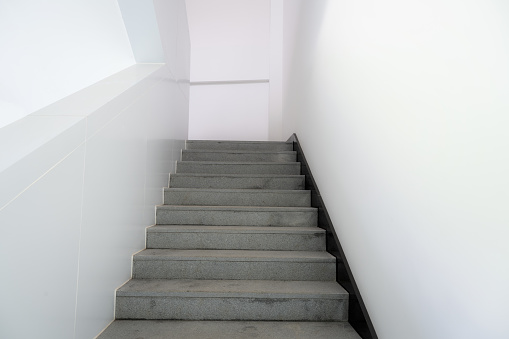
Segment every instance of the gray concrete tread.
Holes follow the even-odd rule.
[[[210,226],[188,225],[154,225],[147,228],[147,232],[154,233],[217,233],[215,232],[238,234],[238,233],[249,234],[257,234],[261,233],[266,234],[279,234],[283,233],[300,234],[310,234],[325,233],[326,231],[318,227],[295,227],[273,226],[269,227],[259,226]]]
[[[226,150],[216,149],[185,149],[187,150],[182,150],[183,153],[209,153],[232,154],[293,154],[291,155],[298,153],[295,151],[280,151],[260,150],[262,151],[254,150],[238,150],[230,149]]]
[[[258,161],[254,162],[240,161],[184,161],[180,160],[176,162],[178,167],[178,164],[185,164],[189,163],[196,164],[201,164],[210,166],[211,165],[228,165],[232,166],[237,165],[254,165],[252,164],[261,165],[276,166],[280,165],[287,166],[300,166],[300,162],[274,162]]]
[[[263,251],[257,250],[202,250],[190,249],[186,250],[180,249],[146,249],[134,255],[134,260],[163,260],[202,261],[230,261],[245,262],[249,261],[294,262],[335,262],[335,257],[324,251],[271,251],[267,250]]]
[[[186,140],[186,144],[192,143],[193,144],[197,144],[204,143],[202,144],[213,143],[235,144],[263,144],[261,145],[270,144],[289,144],[291,145],[293,143],[288,143],[285,141],[255,141],[235,140]]]
[[[108,328],[99,335],[96,339],[205,339],[246,339],[251,338],[268,339],[361,339],[348,322],[310,322],[288,321],[195,321],[149,320],[115,320]]]
[[[178,192],[207,192],[230,193],[251,193],[260,194],[267,193],[288,194],[300,194],[305,195],[311,192],[308,190],[293,190],[271,189],[232,189],[210,188],[186,188],[164,187],[164,191],[168,191],[169,192],[173,191]]]
[[[348,292],[335,281],[288,281],[266,280],[204,280],[186,279],[182,280],[162,279],[131,279],[117,290],[117,297],[136,297],[157,296],[166,297],[170,296],[193,297],[216,298],[226,297],[233,298],[254,298],[289,299],[296,298],[300,299],[304,298],[309,299],[348,299]]]
[[[300,162],[280,162],[276,161],[270,162],[261,161],[253,162],[225,161],[177,161],[176,173],[241,173],[248,174],[253,173],[268,174],[272,173],[279,174],[300,174],[301,165]]]
[[[255,206],[203,206],[181,205],[158,205],[156,209],[160,209],[169,211],[173,210],[178,211],[217,211],[240,212],[244,211],[249,212],[313,212],[318,209],[314,207],[277,207]]]
[[[226,177],[237,178],[235,177],[242,178],[303,178],[305,175],[298,175],[276,174],[217,174],[197,173],[174,173],[170,176],[183,177]]]

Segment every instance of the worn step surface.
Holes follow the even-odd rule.
[[[247,174],[202,174],[180,173],[170,174],[170,188],[213,188],[236,189],[268,189],[291,190],[297,190],[304,189],[304,183],[305,177],[302,175],[285,175],[263,174],[257,174],[253,175]]]
[[[295,162],[297,158],[296,151],[282,151],[278,152],[262,151],[249,151],[227,150],[182,150],[182,161],[225,161],[248,162]]]
[[[276,174],[299,175],[301,170],[301,164],[298,162],[225,162],[200,161],[177,161],[176,173],[197,173],[220,174]]]
[[[206,338],[215,339],[249,339],[254,338],[265,339],[362,339],[347,322],[287,322],[279,321],[275,322],[259,321],[183,321],[169,320],[165,321],[143,320],[115,320],[97,339],[170,339],[202,339]]]
[[[335,279],[335,258],[327,252],[319,251],[267,251],[245,250],[184,250],[162,249],[147,249],[135,255],[133,259],[133,278],[138,279],[200,279],[211,280],[215,279],[236,280],[244,280],[248,279],[259,280],[306,280],[331,281]]]
[[[164,188],[164,204],[171,205],[194,205],[217,206],[262,206],[285,207],[309,207],[311,204],[311,195],[310,191],[300,190],[267,190],[214,189],[186,188]]]
[[[187,140],[186,143],[186,149],[218,150],[236,150],[259,151],[293,151],[293,143],[280,142],[276,141],[233,141],[211,140]]]
[[[164,204],[156,208],[156,225],[147,229],[147,249],[133,256],[133,278],[116,291],[115,319],[140,319],[135,322],[116,320],[99,338],[120,337],[129,339],[132,331],[137,332],[135,338],[192,338],[196,337],[227,338],[327,338],[360,339],[347,322],[348,294],[335,280],[336,259],[325,251],[325,231],[317,227],[317,210],[310,207],[310,192],[304,190],[304,178],[291,143],[273,142],[187,141],[175,173],[170,176],[170,185],[164,192]]]
[[[325,230],[315,227],[271,227],[249,226],[207,226],[185,225],[156,225],[147,228],[147,248],[190,249],[228,249],[251,250],[274,250],[289,251],[293,250],[312,251],[325,250]]]
[[[228,226],[282,226],[311,227],[317,225],[317,209],[310,207],[258,207],[236,206],[225,207],[221,206],[197,206],[161,205],[156,207],[156,224],[177,225],[205,225]]]
[[[132,279],[116,291],[116,319],[164,319],[187,320],[266,320],[289,321],[343,321],[347,320],[348,294],[337,282],[327,281],[276,281],[254,280],[202,280]]]

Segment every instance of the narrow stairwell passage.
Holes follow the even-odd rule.
[[[348,306],[348,294],[335,280],[335,258],[325,251],[325,231],[317,227],[317,210],[311,207],[310,192],[304,190],[304,180],[291,143],[270,142],[188,141],[177,166],[177,173],[170,176],[170,185],[164,191],[164,204],[156,208],[156,225],[147,229],[147,248],[133,257],[132,279],[116,291],[115,321],[100,335],[99,339],[114,338],[332,338],[355,339],[360,338],[347,322]]]

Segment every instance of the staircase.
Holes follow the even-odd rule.
[[[156,208],[156,224],[146,230],[146,249],[133,256],[132,279],[117,290],[115,315],[116,319],[98,338],[109,338],[334,338],[359,339],[347,322],[348,306],[348,294],[336,281],[336,259],[325,251],[325,231],[317,227],[317,209],[310,207],[311,192],[304,190],[304,180],[291,143],[267,142],[187,141],[181,160],[177,164],[177,173],[171,175],[169,188],[164,188],[164,204]]]

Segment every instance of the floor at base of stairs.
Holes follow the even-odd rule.
[[[197,339],[242,339],[246,338],[271,339],[361,339],[354,329],[346,322],[287,322],[245,321],[180,321],[158,320],[115,320],[97,339]]]

